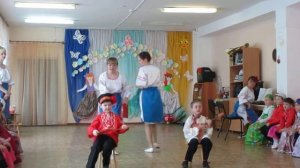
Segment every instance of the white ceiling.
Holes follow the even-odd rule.
[[[166,30],[189,31],[194,30],[199,27],[229,15],[242,10],[264,0],[0,0],[0,14],[8,24],[8,25],[13,27],[18,26],[46,26],[44,25],[40,25],[24,23],[24,18],[32,16],[56,16],[69,18],[75,20],[75,24],[71,26],[70,25],[64,26],[67,27],[105,29],[113,29],[150,30]],[[61,10],[39,9],[14,8],[14,1],[27,2],[49,2],[70,3],[74,3],[78,4],[76,10]],[[218,12],[214,14],[169,14],[160,12],[162,7],[189,7],[191,6],[205,6],[218,8]],[[51,27],[64,27],[61,25],[48,25]]]

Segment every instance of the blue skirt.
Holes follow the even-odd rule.
[[[252,123],[256,122],[258,118],[258,116],[254,110],[250,108],[249,108],[247,109],[246,110],[247,114]],[[239,106],[239,101],[235,101],[237,102],[234,104],[234,110],[230,115],[229,113],[228,117],[241,117],[237,114],[237,110]]]
[[[5,107],[3,111],[4,115],[5,115],[6,119],[10,119],[11,118],[9,110],[10,104],[10,98],[7,100],[5,100]],[[9,86],[8,83],[2,83],[2,87],[6,89],[7,91]],[[3,98],[5,94],[1,91],[0,92],[0,97],[4,100]]]
[[[122,100],[122,98],[121,93],[115,93],[114,95],[116,98],[116,102],[112,107],[112,113],[113,111],[116,115],[121,116]],[[102,108],[99,106],[98,112],[100,113],[103,112]]]
[[[143,88],[140,94],[140,102],[141,114],[141,118],[144,122],[149,123],[159,123],[163,121],[163,105],[160,93],[157,87],[150,87],[148,88]]]

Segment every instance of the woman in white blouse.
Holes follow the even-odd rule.
[[[107,59],[107,71],[106,71],[101,74],[100,75],[98,80],[100,95],[107,93],[111,93],[112,94],[116,97],[117,101],[113,106],[112,111],[116,114],[120,116],[121,116],[121,113],[122,103],[127,103],[129,95],[128,87],[126,85],[126,81],[124,77],[119,73],[118,68],[118,61],[115,57],[111,57]],[[97,111],[101,112],[101,108]]]
[[[0,97],[4,99],[5,101],[5,108],[3,111],[6,118],[6,119],[10,119],[10,115],[9,110],[10,102],[11,88],[14,83],[12,79],[11,78],[10,74],[6,67],[3,63],[6,57],[6,50],[5,48],[0,46]]]
[[[141,89],[140,98],[141,118],[145,124],[145,128],[146,136],[148,143],[149,147],[143,151],[150,153],[154,152],[155,150],[159,148],[159,144],[157,142],[156,124],[162,122],[163,118],[163,106],[161,96],[158,87],[160,84],[160,69],[155,66],[150,64],[151,58],[150,54],[147,52],[141,52],[138,56],[138,60],[141,66],[139,69],[138,75],[136,81],[136,86]]]

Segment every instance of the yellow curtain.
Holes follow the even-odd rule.
[[[172,67],[167,70],[167,71],[172,73],[174,77],[172,81],[173,86],[174,84],[174,88],[179,94],[180,104],[185,107],[189,107],[188,106],[189,87],[191,80],[188,79],[189,75],[192,75],[192,32],[168,32],[167,37],[167,57],[172,60],[176,64],[177,62],[178,66]],[[175,73],[178,72],[178,74]]]

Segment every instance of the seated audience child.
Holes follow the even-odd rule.
[[[128,126],[123,124],[122,120],[119,116],[112,112],[112,106],[116,101],[115,97],[111,94],[104,94],[99,96],[99,102],[103,111],[102,113],[98,114],[96,118],[92,122],[88,129],[88,136],[94,139],[94,142],[91,148],[91,152],[90,152],[86,168],[94,168],[99,154],[102,150],[103,160],[103,168],[109,168],[110,158],[113,149],[117,146],[118,142],[118,135],[126,132],[129,128]]]
[[[272,114],[274,109],[273,100],[273,95],[271,94],[267,94],[269,95],[266,95],[264,100],[265,104],[265,106],[261,115],[256,122],[250,125],[247,132],[245,139],[245,143],[248,144],[262,144],[263,140],[264,142],[264,137],[261,133],[259,129],[266,124],[266,121],[270,118]]]
[[[300,132],[300,99],[297,99],[295,105],[295,109],[297,112],[297,119],[296,119],[292,128],[293,128],[292,132],[294,133],[293,144],[293,149],[292,156],[295,157],[300,157],[300,140],[299,136]]]
[[[281,122],[286,125],[286,126],[286,127],[281,129],[281,136],[279,142],[278,148],[277,151],[279,152],[292,153],[292,144],[294,132],[293,126],[294,126],[295,122],[296,112],[294,105],[295,105],[295,103],[291,98],[290,102],[287,103],[289,104],[284,103],[284,108],[286,106],[291,107],[287,110],[285,110],[285,120],[282,120]],[[291,122],[294,125],[287,126],[289,122]],[[289,121],[286,120],[290,118],[290,121]],[[294,104],[291,104],[292,103]]]
[[[15,153],[16,158],[15,163],[18,163],[22,161],[21,157],[21,153],[23,153],[23,150],[21,146],[20,140],[18,136],[15,132],[11,131],[10,130],[6,128],[6,120],[2,112],[2,109],[4,109],[4,105],[3,105],[0,100],[0,133],[1,137],[5,139],[9,139],[10,140],[9,142],[11,145],[12,149]]]
[[[285,148],[286,144],[282,142],[286,139],[284,137],[289,137],[284,135],[286,135],[286,130],[288,130],[293,124],[295,120],[296,110],[295,112],[294,104],[294,100],[290,98],[285,98],[283,102],[284,102],[283,105],[284,109],[282,117],[280,118],[280,122],[279,124],[272,127],[270,129],[268,133],[268,136],[272,138],[273,138],[273,142],[274,142],[272,146],[273,149],[279,148],[279,151],[283,150]],[[281,135],[281,133],[283,133],[283,137],[279,146],[279,139]]]
[[[283,106],[283,101],[285,97],[285,95],[280,93],[277,93],[275,96],[275,103],[276,107],[273,112],[270,119],[267,120],[266,125],[262,126],[260,129],[261,132],[264,136],[269,142],[273,142],[273,139],[269,137],[268,138],[268,133],[271,127],[280,123],[280,118],[282,117],[284,109]]]
[[[15,159],[16,160],[14,152],[9,142],[11,140],[9,139],[5,139],[0,136],[0,154],[2,159],[1,159],[0,163],[0,167],[3,168],[15,168],[14,163]]]
[[[212,124],[211,120],[207,119],[206,117],[202,115],[202,109],[203,111],[202,102],[199,100],[193,100],[191,104],[192,111],[192,115],[188,117],[186,121],[183,129],[184,135],[188,143],[188,148],[185,156],[185,160],[182,163],[182,168],[188,168],[190,163],[188,162],[192,162],[193,157],[195,153],[197,150],[199,144],[203,145],[202,146],[203,158],[203,168],[209,168],[208,159],[212,146],[211,138],[213,131]]]

